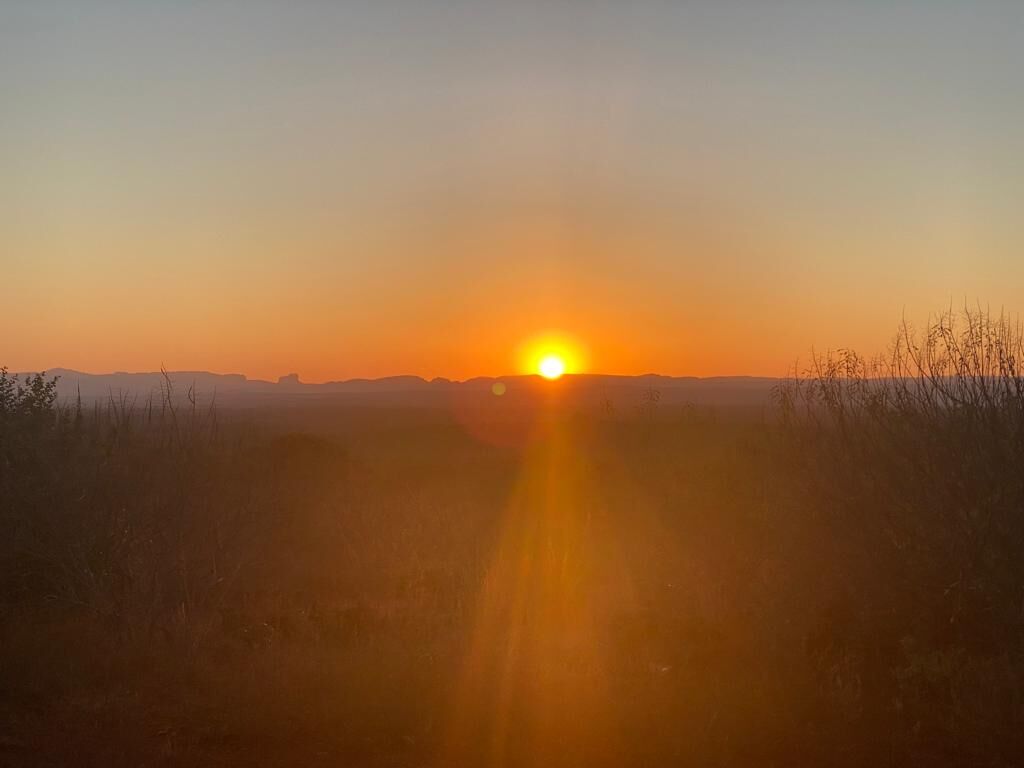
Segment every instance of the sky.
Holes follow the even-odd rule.
[[[432,0],[353,2],[116,2],[9,0],[0,4],[0,332],[0,363],[15,371],[65,367],[92,372],[204,369],[270,379],[294,371],[308,382],[403,373],[458,378],[519,372],[535,338],[568,338],[576,370],[687,375],[782,375],[813,349],[883,350],[903,316],[916,320],[964,301],[1018,312],[1024,300],[1024,4],[933,0],[846,3],[649,1],[447,2]]]

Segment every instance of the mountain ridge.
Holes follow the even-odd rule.
[[[459,381],[436,376],[431,380],[415,375],[399,375],[376,378],[357,378],[316,383],[303,382],[297,374],[282,375],[276,382],[249,378],[245,374],[202,371],[169,371],[89,373],[66,368],[53,368],[44,372],[47,377],[58,376],[58,396],[63,399],[81,397],[88,400],[128,397],[143,399],[162,396],[169,388],[176,397],[186,396],[190,390],[201,400],[216,400],[220,403],[287,400],[293,402],[308,400],[319,401],[328,396],[363,402],[375,401],[407,405],[442,405],[447,398],[484,394],[495,399],[513,400],[519,397],[549,397],[556,394],[583,401],[632,400],[642,390],[657,389],[662,402],[691,402],[695,404],[756,404],[766,402],[780,378],[755,376],[672,376],[651,373],[638,375],[584,373],[566,375],[553,382],[534,374],[519,374],[499,376],[479,376]],[[493,396],[492,386],[500,380],[511,398]],[[20,377],[33,374],[15,373]]]

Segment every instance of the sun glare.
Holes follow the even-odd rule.
[[[565,372],[566,367],[564,361],[556,355],[547,355],[539,362],[538,369],[541,376],[550,380],[554,380],[560,378]]]
[[[576,338],[563,332],[549,331],[526,339],[520,346],[518,352],[518,371],[523,374],[539,375],[549,380],[556,380],[566,374],[576,374],[586,371],[589,364],[586,347]]]

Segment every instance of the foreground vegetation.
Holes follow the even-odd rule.
[[[904,327],[889,359],[868,363],[850,352],[815,359],[809,372],[779,387],[777,409],[768,417],[661,408],[648,396],[635,414],[580,414],[566,408],[516,415],[532,424],[529,438],[511,444],[488,441],[445,417],[380,412],[358,429],[288,431],[289,416],[242,420],[200,409],[169,391],[156,403],[59,404],[46,377],[0,383],[0,764],[21,765],[791,765],[1016,765],[1024,742],[1024,383],[1020,331],[999,318],[940,317],[919,336]]]

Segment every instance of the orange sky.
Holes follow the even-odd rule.
[[[1022,305],[1024,106],[1017,80],[1024,54],[1011,33],[1024,18],[1010,5],[979,4],[963,10],[910,1],[896,9],[784,7],[765,4],[559,3],[498,7],[425,1],[417,4],[273,5],[20,4],[0,10],[0,169],[0,281],[7,319],[0,327],[0,364],[19,371],[61,366],[88,371],[202,369],[268,378],[295,371],[308,381],[408,373],[456,378],[519,372],[524,342],[554,331],[575,339],[586,370],[612,373],[781,375],[813,346],[882,349],[903,313],[916,319],[965,299],[1019,311]]]

